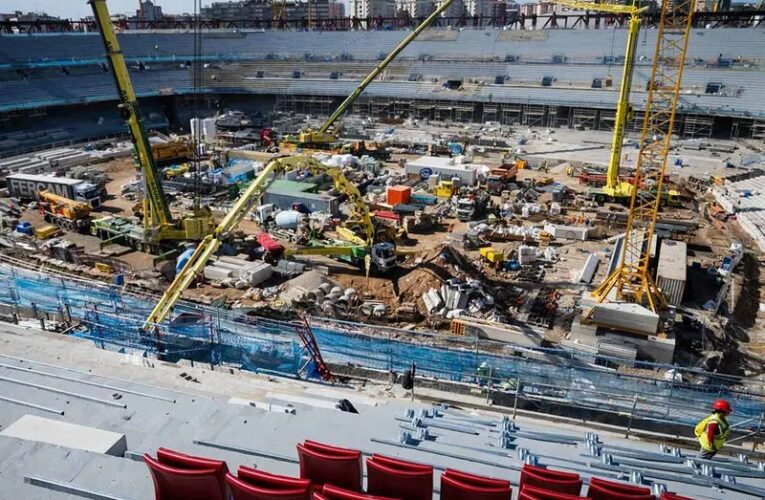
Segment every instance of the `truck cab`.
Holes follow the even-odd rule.
[[[460,198],[457,203],[457,216],[460,221],[468,221],[473,220],[476,214],[476,204],[474,199],[466,198]]]
[[[250,216],[253,221],[263,224],[267,221],[274,215],[277,210],[274,204],[265,204],[259,206],[255,208],[254,212]]]
[[[477,196],[461,198],[457,201],[457,218],[461,221],[468,221],[475,220],[485,213],[490,199],[488,194],[481,192],[476,195]]]
[[[98,208],[102,203],[103,189],[95,184],[86,181],[79,184],[74,187],[75,201],[86,203],[92,208]]]
[[[391,243],[375,243],[371,249],[371,256],[372,266],[381,272],[388,272],[397,266],[397,258],[395,250],[395,246]]]

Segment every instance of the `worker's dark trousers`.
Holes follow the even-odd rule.
[[[708,460],[714,457],[717,453],[717,451],[708,451],[703,448],[702,447],[697,457],[702,459],[706,459]]]

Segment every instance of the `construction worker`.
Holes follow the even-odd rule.
[[[730,425],[727,420],[727,416],[732,412],[732,408],[726,400],[721,399],[714,402],[712,406],[713,410],[712,414],[700,421],[695,428],[695,434],[699,441],[701,448],[698,458],[710,459],[716,455],[719,450],[723,447],[730,433]]]

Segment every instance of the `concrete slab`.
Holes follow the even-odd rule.
[[[651,335],[657,333],[659,322],[659,316],[648,309],[637,304],[629,303],[609,303],[595,304],[592,320],[595,324],[606,326],[616,329],[647,334]]]
[[[122,456],[127,449],[126,435],[90,427],[74,424],[32,415],[25,415],[0,433],[3,436],[33,441],[116,456]]]

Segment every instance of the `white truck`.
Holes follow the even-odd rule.
[[[103,201],[104,195],[104,189],[94,184],[84,180],[46,175],[24,174],[11,174],[6,177],[6,183],[10,196],[22,199],[38,199],[39,191],[46,190],[54,194],[76,201],[87,203],[93,208],[99,207]]]

